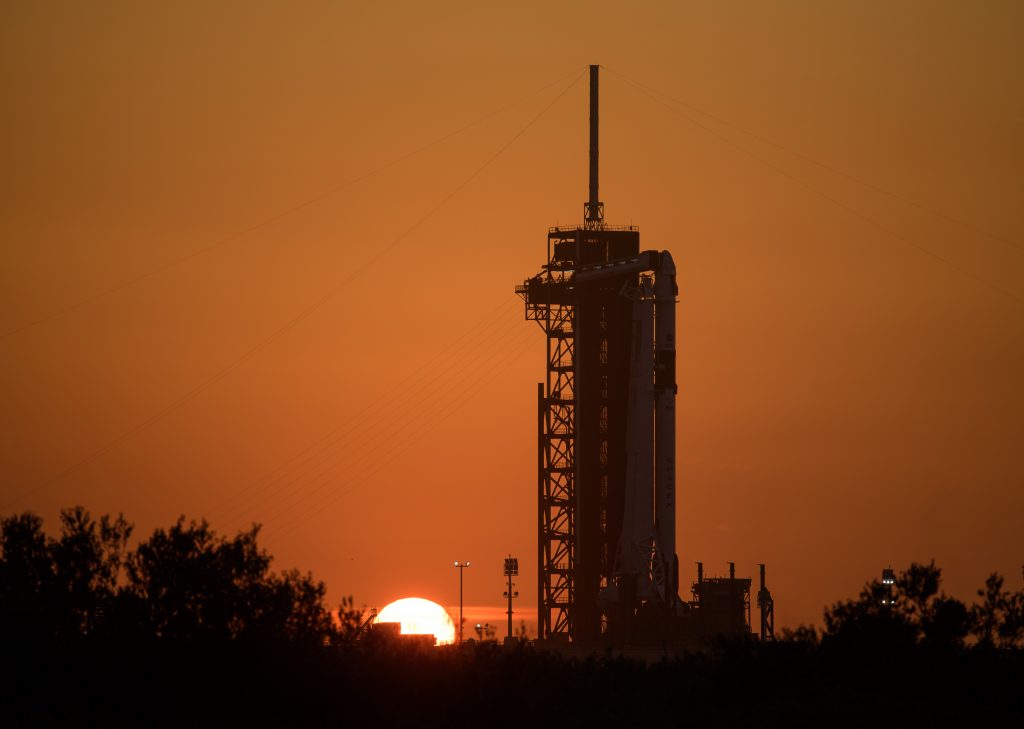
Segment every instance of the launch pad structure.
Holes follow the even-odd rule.
[[[711,634],[749,631],[749,579],[699,577],[693,588],[693,600],[685,602],[679,598],[679,561],[676,554],[675,405],[677,393],[675,351],[676,270],[669,251],[641,250],[638,227],[607,225],[598,187],[599,66],[590,66],[589,194],[581,226],[549,228],[546,259],[539,272],[515,288],[525,303],[525,317],[538,323],[546,336],[546,377],[537,387],[538,517],[538,629],[541,642],[583,645],[664,646],[691,644]],[[772,605],[762,572],[760,604]]]

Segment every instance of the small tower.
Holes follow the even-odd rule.
[[[759,564],[760,574],[760,587],[757,596],[757,601],[760,612],[760,639],[764,641],[774,640],[774,603],[772,595],[766,586],[766,569],[765,564]]]
[[[894,572],[891,565],[882,571],[881,583],[883,587],[882,591],[881,604],[884,606],[890,606],[894,604],[893,587],[896,581]]]
[[[504,574],[507,579],[507,590],[504,594],[508,601],[507,616],[507,632],[506,643],[510,643],[513,638],[512,617],[513,613],[512,604],[513,597],[518,597],[518,591],[514,591],[514,585],[512,578],[518,575],[519,570],[518,559],[510,555],[504,559]]]

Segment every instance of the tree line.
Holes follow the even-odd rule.
[[[274,572],[255,526],[232,537],[218,536],[205,521],[178,520],[132,545],[133,528],[122,516],[93,518],[84,508],[62,510],[58,532],[49,537],[39,517],[27,512],[0,519],[0,654],[7,679],[0,683],[0,722],[6,725],[200,726],[227,725],[345,726],[355,724],[437,726],[637,726],[700,722],[771,726],[1019,725],[1018,691],[1024,683],[1024,590],[1011,590],[1001,576],[992,574],[969,605],[943,592],[941,569],[933,563],[910,565],[887,584],[872,580],[857,596],[825,608],[822,626],[783,630],[775,642],[725,637],[701,652],[644,661],[611,651],[575,657],[522,645],[508,648],[486,641],[447,650],[426,651],[361,633],[364,615],[348,597],[332,611],[323,583],[299,571]]]
[[[59,535],[47,536],[40,516],[27,512],[0,519],[0,630],[22,639],[59,641],[75,638],[144,637],[171,640],[259,640],[327,646],[354,640],[364,615],[347,597],[332,615],[324,584],[297,570],[272,572],[270,555],[258,545],[259,525],[228,538],[217,535],[206,521],[187,521],[182,516],[170,528],[159,528],[133,548],[128,547],[134,527],[121,516],[93,518],[82,506],[61,510]],[[871,650],[906,647],[1012,649],[1024,643],[1024,590],[1009,591],[1002,576],[993,573],[977,593],[980,600],[969,606],[941,591],[942,570],[933,563],[909,565],[889,586],[876,579],[866,585],[857,598],[838,602],[825,610],[822,630],[807,626],[782,631],[781,640],[830,647],[850,646]]]
[[[932,561],[927,564],[913,563],[898,575],[894,574],[892,585],[875,579],[865,586],[857,598],[837,602],[824,611],[824,626],[820,634],[814,628],[805,626],[783,633],[783,640],[808,642],[827,649],[840,648],[872,652],[914,649],[943,650],[971,648],[981,650],[1007,650],[1019,648],[1024,644],[1024,588],[1013,592],[1006,588],[1004,577],[993,572],[977,592],[979,600],[970,606],[942,592],[942,570]]]
[[[183,516],[169,528],[159,528],[133,548],[128,545],[134,529],[122,516],[93,518],[85,509],[78,507],[61,511],[59,535],[47,536],[41,518],[29,512],[0,519],[0,629],[7,641],[58,642],[79,639],[159,639],[173,641],[243,640],[328,645],[341,639],[359,616],[348,599],[341,607],[342,623],[336,623],[325,601],[325,584],[296,570],[272,572],[270,555],[258,546],[258,525],[229,538],[217,535],[206,521],[186,521]]]

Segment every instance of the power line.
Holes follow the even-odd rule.
[[[296,486],[270,512],[272,521],[281,515],[301,507],[318,494],[323,494],[329,502],[335,472],[340,468],[342,473],[351,473],[361,464],[386,451],[388,457],[386,461],[379,458],[369,464],[369,471],[364,471],[363,480],[375,474],[406,449],[394,445],[418,438],[405,436],[400,439],[393,436],[390,431],[380,430],[378,435],[351,454],[343,454],[330,460],[328,465],[302,483],[303,474],[297,474]],[[493,366],[473,368],[475,374],[463,379],[457,397],[450,397],[446,388],[440,387],[430,396],[430,406],[418,408],[412,417],[402,419],[396,432],[408,431],[419,432],[420,436],[430,431],[426,424],[439,422],[437,415],[448,411],[455,412],[464,404],[471,401],[471,396],[493,382],[494,374],[501,372],[515,360],[507,356],[509,352],[524,353],[535,340],[529,332],[513,340],[505,340],[503,347],[490,353],[485,362],[494,362]],[[359,456],[345,460],[345,456]]]
[[[523,134],[553,106],[583,76],[583,71],[574,80],[559,93],[544,109],[525,126],[505,145],[501,148],[479,169],[465,181],[443,201],[439,203],[438,208],[442,205],[464,187],[491,162],[495,159],[503,152]]]
[[[307,318],[411,235],[472,182],[552,108],[585,74],[582,70],[576,77],[504,144],[459,184],[404,231],[385,245],[377,249],[374,254],[351,272],[348,276],[294,316],[282,326],[220,370],[153,415],[127,430],[102,447],[64,469],[54,476],[30,489],[0,507],[0,511],[5,511],[25,498],[51,486],[67,476],[101,457],[149,426],[177,410],[256,356]]]
[[[271,479],[270,483],[277,481],[279,474],[285,473],[290,466],[305,459],[310,452],[331,441],[341,437],[351,431],[362,417],[381,407],[381,401],[374,401],[355,413],[348,416],[347,422],[332,428],[316,440],[310,443],[266,474],[237,490],[217,503],[207,513],[211,516],[218,513],[234,500],[255,489],[255,494],[263,490],[266,486],[258,486],[266,479]],[[414,385],[420,377],[420,373],[451,352],[461,349],[462,342],[503,309],[516,302],[510,300],[506,300],[486,314],[474,325],[463,330],[462,334],[424,363],[413,369],[388,392],[387,398],[392,401],[397,400],[400,394]]]
[[[980,276],[921,245],[836,198],[813,186],[723,135],[664,101],[653,93],[616,73],[622,81],[673,113],[732,147],[738,150],[808,191],[824,199],[897,240],[942,263],[961,274],[1019,303],[1024,303],[1024,299],[1012,292]]]
[[[329,451],[344,438],[346,447],[353,445],[346,437],[358,428],[360,436],[364,436],[378,428],[378,423],[386,424],[402,415],[420,400],[434,382],[451,373],[455,368],[450,365],[439,368],[430,366],[452,352],[451,359],[466,348],[460,344],[480,329],[497,313],[517,302],[507,299],[475,325],[464,330],[459,338],[424,364],[419,365],[381,400],[375,400],[356,413],[347,416],[344,424],[337,426],[266,475],[238,490],[220,502],[208,513],[211,518],[218,513],[229,515],[241,509],[251,509],[255,501],[264,500],[264,495],[272,485],[293,483],[302,470],[309,470],[311,465],[330,458]],[[485,341],[494,337],[485,335],[484,339],[472,342],[475,351],[479,351]],[[227,505],[246,495],[251,498],[240,507]],[[411,398],[403,393],[414,388],[417,395]],[[362,418],[371,413],[378,416],[367,422]],[[425,377],[420,374],[428,368],[433,374]],[[471,360],[459,357],[459,365]],[[490,334],[501,334],[490,329]],[[392,404],[396,402],[401,404],[396,407]]]
[[[99,292],[1,333],[0,341],[52,320],[131,287],[143,281],[180,266],[276,222],[292,215],[360,182],[364,181],[420,154],[506,111],[560,83],[580,69],[575,70],[511,102],[384,164],[347,181],[336,185],[316,195],[199,249],[167,262],[134,277],[125,280]]]
[[[383,405],[378,406],[378,417],[369,423],[356,423],[346,431],[361,428],[358,437],[351,441],[342,439],[341,434],[317,454],[310,457],[303,464],[296,464],[291,473],[274,479],[259,490],[265,494],[255,500],[264,501],[276,497],[279,503],[299,493],[311,483],[337,467],[345,458],[349,459],[348,466],[352,467],[363,461],[366,452],[376,450],[374,444],[380,443],[391,427],[410,420],[406,413],[415,411],[448,394],[448,390],[443,386],[436,385],[446,375],[461,375],[465,370],[475,366],[481,354],[485,357],[492,353],[481,347],[476,358],[465,360],[458,369],[450,368],[439,371],[429,387],[422,387],[416,397],[404,399],[398,408],[390,408]],[[232,509],[228,513],[251,510],[255,507],[255,501],[251,501]],[[274,493],[267,493],[267,489],[275,483],[281,484],[286,492],[283,496],[277,489]],[[331,452],[340,443],[347,449],[344,453]],[[309,480],[309,474],[317,469],[321,469]]]
[[[969,222],[955,217],[926,205],[821,161],[758,133],[751,131],[712,113],[627,77],[621,73],[603,66],[606,70],[639,89],[685,107],[727,127],[780,150],[797,158],[879,193],[887,196],[928,213],[941,219],[961,226],[978,234],[984,236],[1020,251],[1024,251],[1024,246]]]
[[[282,539],[307,522],[311,518],[336,502],[356,488],[363,486],[383,465],[377,468],[358,481],[348,484],[341,489],[328,494],[322,499],[313,504],[295,520],[284,525],[283,530],[275,535],[268,534],[270,538]],[[393,458],[405,452],[440,423],[446,420],[473,400],[470,396],[450,400],[450,407],[436,414],[429,421],[430,428],[425,427],[402,440],[401,445],[392,453]],[[496,368],[490,372],[488,377],[483,377],[476,387],[467,391],[467,395],[474,395],[493,382],[493,375],[504,371],[519,359],[527,352],[528,348],[521,348],[515,356],[507,358]]]

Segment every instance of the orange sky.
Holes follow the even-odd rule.
[[[610,223],[640,225],[642,247],[671,249],[680,272],[679,552],[684,584],[696,559],[718,574],[732,558],[744,575],[766,561],[780,625],[819,621],[823,604],[852,594],[883,567],[936,558],[953,593],[967,599],[992,569],[1018,580],[1024,556],[1024,385],[1024,52],[1020,3],[817,3],[241,3],[7,3],[0,12],[0,241],[0,333],[64,312],[0,340],[0,501],[55,519],[58,507],[81,503],[96,513],[123,511],[144,534],[185,512],[228,532],[257,520],[278,567],[300,566],[328,582],[332,601],[346,593],[371,606],[413,594],[451,605],[457,601],[455,559],[470,560],[464,600],[501,620],[502,556],[512,551],[523,565],[520,605],[535,608],[535,384],[543,374],[543,336],[523,316],[512,287],[542,264],[547,226],[579,222],[586,193],[586,88],[582,80],[465,187],[459,187],[556,97],[585,63],[598,63],[697,108],[671,112],[611,73],[602,74],[601,194]],[[544,90],[425,151],[340,191],[335,189],[539,89]],[[833,170],[925,206],[918,208]]]

